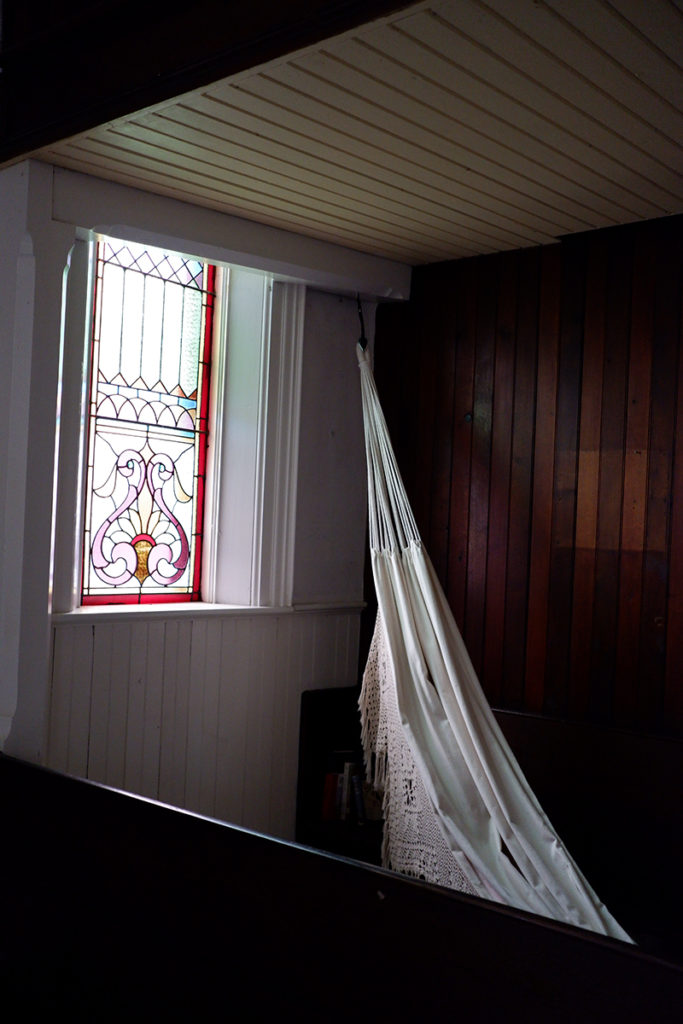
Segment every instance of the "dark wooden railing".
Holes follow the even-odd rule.
[[[641,948],[683,964],[683,886],[677,881],[683,858],[683,816],[681,808],[680,786],[683,745],[677,740],[526,714],[496,711],[496,717],[536,796],[565,844],[601,899]]]
[[[324,855],[0,756],[2,926],[0,930],[0,1002],[8,1020],[39,1020],[47,1013],[70,1020],[261,1020],[294,1018],[299,1021],[456,1018],[462,1021],[665,1021],[678,1019],[683,991],[683,975],[678,968],[619,943],[395,876],[378,869]]]
[[[494,714],[539,801],[576,862],[607,907],[643,951],[683,965],[683,887],[678,880],[683,857],[683,814],[681,810],[680,787],[683,744],[675,739],[634,734],[620,730],[497,709]],[[358,721],[358,691],[354,688],[308,690],[302,694],[296,839],[301,843],[379,864],[381,836],[372,823],[322,821],[323,783],[336,751],[358,748],[351,758],[362,762]]]

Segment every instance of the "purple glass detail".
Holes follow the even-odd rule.
[[[168,586],[180,579],[188,564],[190,549],[186,533],[164,498],[163,488],[174,480],[175,468],[169,456],[162,454],[154,455],[147,464],[138,452],[127,450],[117,460],[116,471],[128,479],[128,493],[123,501],[98,529],[92,545],[92,565],[99,579],[112,586],[123,586],[137,576],[141,584],[149,575],[159,586]],[[147,534],[139,534],[130,541],[119,540],[114,544],[108,557],[104,550],[104,542],[110,530],[119,524],[141,493],[146,484],[152,497],[152,505],[162,512],[169,525],[161,520],[162,535],[159,541]],[[180,547],[175,557],[173,549]]]
[[[97,576],[104,582],[114,586],[119,586],[130,581],[135,574],[138,563],[138,556],[132,544],[127,542],[115,543],[109,559],[104,553],[102,545],[107,533],[116,522],[132,505],[140,493],[145,483],[145,462],[137,451],[127,450],[120,455],[117,461],[116,470],[123,476],[129,478],[128,491],[125,499],[111,515],[102,523],[95,536],[92,548],[92,563]],[[114,568],[120,561],[124,562],[125,568]]]
[[[159,507],[176,529],[181,547],[178,557],[173,561],[171,547],[166,543],[156,544],[150,552],[147,563],[150,576],[158,584],[166,586],[176,582],[182,575],[187,565],[189,557],[189,544],[182,526],[167,506],[163,494],[164,485],[173,479],[174,473],[173,463],[169,469],[167,455],[161,454],[153,456],[147,467],[147,483],[155,505]]]

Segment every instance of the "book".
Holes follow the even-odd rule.
[[[362,824],[366,822],[366,816],[363,792],[362,778],[360,774],[356,773],[351,776],[353,804],[357,821]]]
[[[366,820],[371,821],[381,821],[383,817],[382,802],[382,793],[374,789],[370,782],[364,781],[362,784]]]
[[[337,796],[339,773],[333,772],[328,772],[325,776],[323,788],[323,793],[321,815],[322,821],[332,821],[337,819]]]

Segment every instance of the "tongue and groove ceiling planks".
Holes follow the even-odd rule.
[[[33,155],[54,164],[414,265],[547,243],[565,234],[683,212],[683,109],[683,10],[671,0],[533,0],[447,0],[423,3],[264,65],[38,150]]]

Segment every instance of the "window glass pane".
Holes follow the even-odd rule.
[[[200,328],[202,309],[200,293],[187,289],[185,293],[183,309],[183,318],[182,333],[183,341],[180,356],[179,383],[182,389],[189,395],[196,391],[199,360],[199,342],[201,335]]]
[[[83,585],[83,603],[115,601],[187,600],[199,597],[199,540],[201,533],[208,397],[206,386],[213,305],[213,268],[173,253],[105,240],[98,246],[93,344]]]
[[[174,284],[170,283],[165,285],[163,317],[163,343],[161,355],[161,380],[166,391],[172,392],[178,387],[180,375],[179,370],[182,335],[182,320],[183,288]]]
[[[121,336],[121,358],[119,371],[124,380],[131,383],[137,382],[140,376],[142,351],[141,338],[143,318],[143,296],[145,279],[142,274],[129,272],[124,275],[123,302]]]
[[[161,378],[161,362],[163,318],[164,284],[159,278],[147,277],[145,283],[144,318],[142,326],[143,338],[141,376],[151,390],[157,390],[157,386]]]
[[[100,335],[99,353],[100,351],[99,371],[104,379],[111,380],[119,373],[121,358],[121,312],[123,300],[124,273],[119,267],[103,265],[101,269],[102,280],[98,281],[99,289],[98,315]]]

